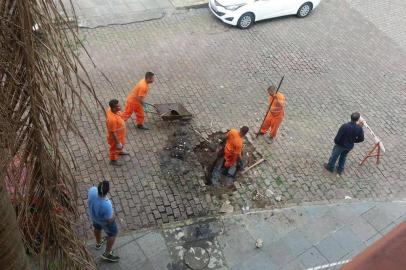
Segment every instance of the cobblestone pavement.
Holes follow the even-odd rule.
[[[373,0],[369,1],[355,0],[347,0],[351,8],[353,8],[359,12],[362,16],[373,24],[387,36],[400,46],[398,47],[405,49],[406,47],[406,31],[400,29],[404,29],[404,25],[406,25],[406,17],[404,14],[406,11],[405,3],[401,0],[387,1]]]
[[[406,58],[401,33],[397,37],[395,29],[389,34],[366,18],[368,11],[358,12],[361,8],[355,0],[349,2],[325,0],[313,14],[304,20],[291,17],[259,23],[249,30],[243,31],[224,25],[204,9],[177,12],[160,20],[80,31],[87,48],[99,69],[95,69],[83,53],[82,58],[96,89],[98,97],[107,105],[108,99],[117,98],[124,102],[127,94],[147,70],[156,72],[156,81],[152,86],[147,101],[153,103],[181,102],[196,116],[189,125],[166,124],[155,115],[147,114],[147,124],[153,129],[139,132],[129,120],[126,147],[132,154],[121,168],[109,168],[104,131],[104,117],[97,105],[91,108],[102,132],[102,136],[92,128],[91,119],[81,116],[81,128],[85,131],[89,146],[96,151],[91,158],[82,143],[76,137],[71,140],[74,154],[78,163],[76,176],[79,184],[81,199],[79,208],[83,218],[81,228],[89,233],[90,226],[85,213],[86,190],[105,176],[113,182],[111,195],[122,229],[127,230],[157,225],[176,220],[216,213],[221,202],[219,197],[203,184],[203,171],[191,152],[185,161],[171,158],[165,149],[175,129],[186,134],[189,150],[202,140],[189,126],[207,135],[216,131],[247,125],[256,131],[267,108],[265,90],[271,81],[276,83],[282,75],[286,76],[281,90],[287,98],[286,116],[277,139],[271,146],[262,137],[254,142],[256,149],[268,160],[238,179],[235,191],[228,197],[237,212],[244,205],[258,206],[252,199],[253,192],[265,193],[268,188],[275,194],[262,203],[267,207],[281,207],[287,204],[314,201],[342,199],[346,196],[357,198],[378,198],[382,199],[402,197],[406,190],[405,176],[406,148],[403,137],[406,131]],[[325,172],[322,166],[329,156],[338,127],[348,120],[352,111],[360,111],[378,136],[382,138],[387,151],[378,167],[371,160],[361,167],[357,164],[374,143],[367,130],[365,142],[356,146],[349,156],[345,175],[341,178]],[[406,9],[406,3],[399,2],[399,8]],[[102,76],[101,71],[111,80],[112,85]],[[279,195],[283,198],[279,203],[274,199]]]

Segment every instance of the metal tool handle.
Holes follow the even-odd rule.
[[[267,113],[266,113],[261,125],[260,128],[261,129],[265,121],[267,116],[271,110],[273,102],[274,102],[276,98],[273,98],[271,104],[269,106]],[[280,81],[275,93],[275,95],[278,93],[285,76],[284,74]],[[256,133],[256,139],[259,135],[260,131],[258,131],[257,135]]]

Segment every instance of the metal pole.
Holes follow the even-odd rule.
[[[272,105],[275,100],[275,98],[273,98],[272,101],[269,106],[267,113],[266,113],[261,125],[260,128],[261,129],[265,121],[267,116],[271,109]],[[275,96],[278,92],[284,79],[285,75],[284,74],[280,81],[277,88],[275,94],[274,94]],[[256,139],[259,136],[260,132],[260,130],[259,130],[256,135]]]

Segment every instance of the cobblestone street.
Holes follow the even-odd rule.
[[[266,207],[277,207],[304,202],[342,199],[346,196],[359,199],[389,199],[400,198],[406,194],[405,170],[406,148],[404,137],[406,130],[406,38],[403,12],[398,16],[378,18],[371,8],[364,7],[362,1],[342,1],[324,0],[310,16],[304,19],[290,17],[257,23],[249,30],[244,31],[224,25],[210,14],[209,9],[180,10],[161,19],[131,24],[80,30],[85,45],[97,67],[96,69],[83,51],[80,55],[104,107],[111,98],[118,98],[124,107],[127,94],[147,70],[156,73],[156,81],[151,86],[147,102],[154,103],[180,102],[194,114],[194,119],[186,125],[164,123],[157,115],[147,114],[146,123],[152,130],[140,131],[128,119],[126,148],[132,155],[125,158],[125,167],[115,168],[108,165],[108,149],[105,137],[105,119],[100,107],[90,108],[99,124],[101,134],[93,129],[90,119],[77,115],[89,145],[96,153],[90,156],[78,138],[71,138],[72,149],[77,161],[76,176],[80,191],[81,230],[89,234],[91,228],[85,209],[88,188],[106,177],[112,182],[111,196],[122,230],[129,230],[155,226],[172,221],[215,214],[224,199],[203,184],[204,172],[192,150],[203,140],[192,128],[207,136],[212,133],[246,125],[250,127],[251,135],[258,130],[267,107],[267,88],[271,82],[276,83],[285,75],[281,90],[287,98],[286,115],[277,139],[271,146],[261,137],[254,141],[255,148],[267,160],[236,180],[236,190],[227,196],[237,213],[243,205],[258,206],[252,199],[255,192],[264,193],[270,188],[275,194],[262,203]],[[352,111],[360,111],[376,134],[383,140],[386,152],[378,167],[371,158],[363,167],[357,165],[373,145],[372,136],[365,129],[365,142],[356,146],[349,156],[345,173],[341,179],[324,171],[323,165],[327,160],[333,146],[333,139],[340,125],[349,121]],[[165,149],[174,131],[186,133],[189,157],[183,161],[169,157]],[[385,10],[385,1],[390,7],[390,0],[368,2]],[[406,11],[406,3],[397,0],[400,9]],[[282,199],[279,203],[275,198],[279,195]],[[101,72],[109,78],[111,85]]]

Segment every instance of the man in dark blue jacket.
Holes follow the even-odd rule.
[[[364,141],[363,122],[359,121],[360,117],[360,113],[356,112],[351,114],[351,122],[342,125],[339,130],[334,140],[335,144],[333,148],[331,156],[328,163],[324,164],[325,169],[331,172],[334,172],[334,167],[338,158],[337,174],[340,175],[343,173],[346,159],[347,156],[354,146],[354,143],[359,143]]]

